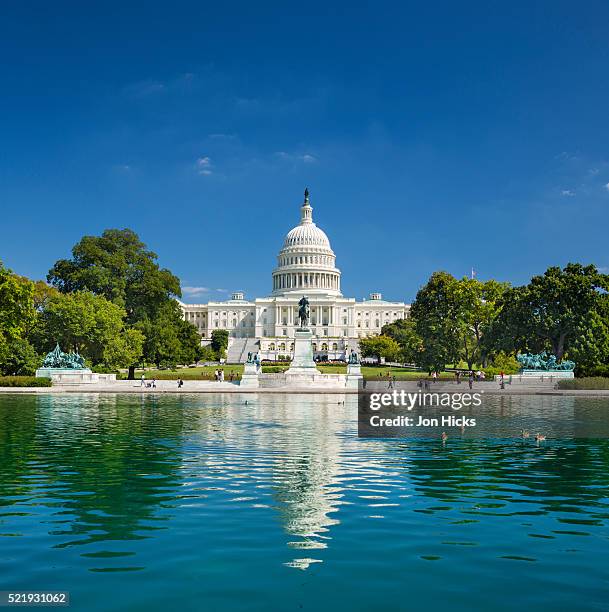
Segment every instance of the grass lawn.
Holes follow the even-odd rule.
[[[243,364],[232,364],[221,366],[201,366],[190,368],[179,368],[175,370],[136,370],[136,379],[140,378],[143,373],[147,379],[168,380],[176,380],[180,378],[187,380],[200,380],[213,379],[215,370],[221,367],[224,371],[226,381],[231,371],[240,376],[243,371]],[[362,366],[362,373],[365,379],[370,380],[379,379],[379,374],[385,377],[389,376],[395,376],[397,380],[416,380],[427,376],[425,372],[409,371],[399,368],[393,368],[389,366]],[[323,373],[332,374],[338,373],[345,374],[348,367],[339,365],[330,365],[328,366],[319,366],[319,370]],[[440,379],[454,380],[454,374],[445,372],[440,374]]]

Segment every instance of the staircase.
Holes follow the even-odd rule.
[[[245,363],[248,352],[258,352],[258,344],[256,338],[231,338],[229,341],[229,345],[226,357],[226,363],[229,364]]]
[[[241,354],[239,363],[245,363],[247,359],[248,352],[256,353],[259,349],[259,341],[255,338],[247,338]]]
[[[233,338],[229,340],[229,345],[227,350],[226,359],[226,364],[232,364],[241,363],[240,359],[244,347],[248,339],[246,338]]]

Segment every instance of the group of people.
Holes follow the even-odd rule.
[[[479,382],[484,381],[486,377],[484,372],[480,370],[476,371],[470,370],[467,374],[469,388],[472,389],[474,380]],[[460,371],[456,371],[455,376],[457,384],[461,384],[461,378],[464,373]]]
[[[146,381],[144,374],[142,374],[141,377],[140,382],[140,386],[145,388],[149,388],[156,389],[156,379],[154,378],[150,380],[152,381]],[[183,379],[179,378],[178,377],[177,384],[178,389],[181,389],[184,384]]]
[[[214,378],[216,382],[224,382],[225,380],[225,374],[223,369],[216,369],[214,372]],[[237,379],[237,374],[232,370],[231,369],[228,375],[228,379],[231,383],[232,382]]]
[[[149,382],[146,381],[144,374],[142,374],[141,377],[141,387],[148,388],[156,388],[156,379],[154,378]]]

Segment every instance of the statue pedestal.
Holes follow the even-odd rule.
[[[294,342],[294,356],[289,369],[286,371],[286,375],[304,373],[319,373],[313,358],[313,352],[312,343],[313,333],[307,329],[299,329],[295,331]]]
[[[100,380],[100,375],[93,372],[89,369],[50,368],[38,368],[35,374],[36,377],[46,377],[52,380],[53,385],[72,385],[98,383]],[[108,380],[107,376],[104,376],[104,380]],[[115,375],[112,375],[115,381]]]
[[[353,364],[349,363],[347,367],[346,388],[358,388],[359,384],[363,379],[363,375],[361,373],[361,364]]]
[[[524,370],[517,375],[518,376],[529,379],[556,379],[554,380],[570,379],[574,379],[574,372],[567,370]]]
[[[527,385],[532,387],[536,386],[552,388],[561,380],[574,379],[574,372],[562,370],[524,370],[517,374],[504,375],[503,379],[504,385]],[[501,375],[494,375],[494,381],[501,384]]]
[[[244,370],[240,381],[239,386],[246,387],[259,387],[259,378],[260,368],[257,364],[253,363],[246,363],[244,366]]]

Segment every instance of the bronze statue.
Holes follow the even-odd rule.
[[[43,368],[72,369],[84,369],[86,368],[84,360],[77,352],[66,353],[62,352],[58,343],[57,342],[55,349],[47,354],[44,359],[43,364]]]
[[[303,296],[300,300],[298,304],[299,304],[299,308],[298,315],[300,323],[300,329],[306,329],[310,316],[309,302],[307,297]]]

